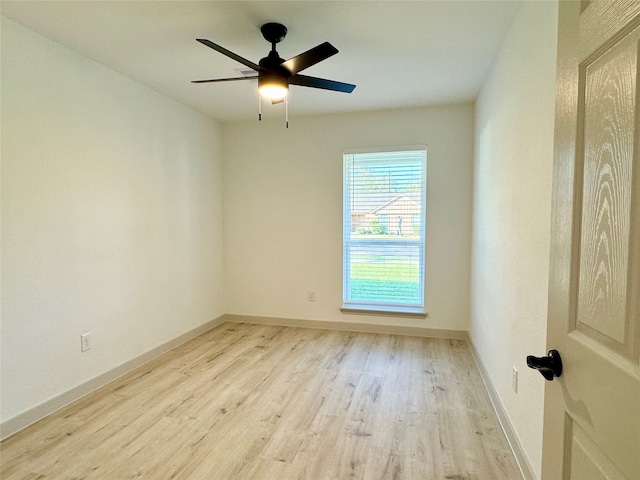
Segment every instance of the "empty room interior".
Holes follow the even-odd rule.
[[[1,1],[1,278],[0,477],[4,479],[364,479],[553,480],[557,463],[568,479],[635,478],[640,447],[638,412],[626,414],[620,447],[614,434],[600,435],[600,411],[572,388],[581,374],[571,348],[563,349],[565,376],[551,363],[529,369],[527,355],[551,362],[551,313],[558,302],[558,241],[562,201],[554,166],[558,109],[559,39],[563,31],[562,3],[574,4],[582,22],[597,21],[603,2],[526,1],[202,1]],[[638,315],[626,312],[626,325],[602,342],[622,364],[625,398],[639,402]],[[637,35],[637,7],[634,11],[607,45],[615,45],[583,69],[588,87],[626,54]],[[628,239],[627,292],[638,288],[639,241]],[[629,176],[629,205],[639,203],[637,166]],[[270,81],[284,84],[283,98],[262,98]],[[564,420],[553,420],[555,400],[564,393]],[[626,298],[627,311],[638,311],[639,300],[631,292]],[[596,103],[587,87],[586,120]],[[562,458],[552,452],[559,445],[569,445]],[[626,238],[640,232],[631,219]]]

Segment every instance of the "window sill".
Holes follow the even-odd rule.
[[[361,305],[346,306],[344,304],[340,309],[341,313],[346,314],[369,315],[391,316],[398,317],[429,318],[429,314],[421,309],[415,308],[389,307],[376,307]]]

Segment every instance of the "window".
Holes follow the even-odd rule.
[[[344,153],[343,248],[343,308],[418,313],[424,310],[424,263],[425,241],[426,173],[426,146],[393,148],[387,151],[349,151]]]

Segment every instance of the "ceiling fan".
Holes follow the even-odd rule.
[[[261,28],[262,36],[273,45],[268,55],[260,60],[258,64],[244,58],[206,39],[197,39],[197,41],[248,67],[257,72],[259,95],[271,100],[273,104],[280,103],[286,101],[289,85],[295,85],[347,93],[351,93],[356,86],[351,84],[309,76],[299,74],[299,72],[316,64],[338,53],[337,49],[327,41],[286,61],[280,57],[276,49],[276,44],[282,41],[287,33],[287,29],[284,25],[277,23],[265,23]],[[236,81],[255,79],[255,75],[239,77],[202,80],[195,80],[191,83],[206,83]],[[261,120],[261,106],[259,106],[259,118]]]

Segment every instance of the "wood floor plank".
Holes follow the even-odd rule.
[[[521,478],[465,341],[233,323],[223,324],[175,349],[0,443],[0,477],[9,480],[46,479],[214,479],[309,480],[352,479],[515,480]]]

